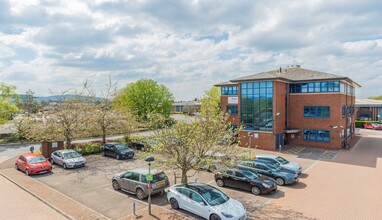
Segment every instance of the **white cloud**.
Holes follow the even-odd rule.
[[[79,87],[86,79],[97,88],[102,87],[109,74],[119,82],[119,87],[143,77],[151,78],[168,86],[174,93],[176,99],[188,100],[199,96],[214,84],[248,74],[275,69],[281,66],[300,64],[305,68],[347,76],[364,86],[356,92],[362,97],[382,95],[382,89],[375,80],[381,77],[382,62],[381,58],[382,30],[380,22],[382,15],[378,10],[382,5],[378,0],[356,1],[302,1],[298,0],[288,1],[216,0],[208,1],[152,0],[148,1],[140,0],[76,0],[54,1],[50,0],[18,1],[0,0],[0,81],[17,85],[21,93],[31,88],[37,95],[48,95],[50,90],[63,90],[74,87]]]

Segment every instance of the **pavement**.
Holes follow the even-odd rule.
[[[329,161],[323,160],[319,160],[305,172],[310,177],[300,180],[305,186],[303,188],[292,186],[285,191],[288,196],[283,197],[273,201],[256,216],[257,219],[329,219],[365,219],[372,220],[382,219],[382,192],[381,188],[382,178],[382,131],[371,131],[361,130],[362,137],[351,150],[341,150],[334,160]]]

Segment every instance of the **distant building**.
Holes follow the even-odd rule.
[[[181,101],[177,102],[174,102],[173,104],[173,108],[172,113],[180,113],[193,114],[199,112],[200,112],[200,107],[201,105],[199,101]]]
[[[381,121],[382,119],[382,101],[380,100],[366,99],[356,99],[356,118],[362,120],[368,120]]]
[[[292,66],[233,79],[228,82],[215,85],[221,88],[221,109],[226,111],[230,114],[229,121],[234,125],[240,125],[244,128],[239,133],[240,145],[270,150],[278,150],[280,146],[291,144],[301,146],[338,149],[342,147],[345,142],[354,135],[355,127],[355,88],[361,86],[347,77],[300,68],[300,66]]]

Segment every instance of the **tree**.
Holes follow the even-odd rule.
[[[216,87],[213,87],[209,90],[205,91],[205,94],[201,100],[201,110],[200,110],[202,115],[219,115],[221,111],[220,104],[220,96],[221,98],[220,92],[220,88]]]
[[[21,108],[25,111],[29,113],[35,113],[39,112],[42,107],[42,106],[38,104],[35,100],[34,93],[33,91],[29,89],[26,93],[24,97],[21,101],[19,105],[19,108]]]
[[[191,170],[198,170],[204,165],[208,165],[214,162],[212,158],[215,155],[223,154],[232,159],[230,160],[219,161],[222,163],[236,163],[238,156],[238,148],[234,146],[230,140],[233,140],[239,130],[231,130],[226,122],[228,115],[222,112],[217,115],[208,114],[200,116],[197,116],[195,122],[192,123],[178,122],[171,127],[163,129],[157,131],[157,145],[153,147],[150,154],[154,155],[158,164],[161,164],[166,167],[176,169],[181,171],[181,182],[185,184],[188,180],[187,173]],[[212,111],[206,111],[210,113]]]
[[[82,137],[88,134],[91,123],[89,119],[95,104],[95,100],[88,94],[85,86],[83,90],[79,92],[75,90],[68,90],[63,92],[59,95],[60,99],[55,104],[52,109],[44,113],[41,120],[34,115],[30,115],[27,120],[24,121],[22,126],[22,133],[29,139],[39,141],[50,141],[65,140],[67,149],[71,147],[71,143],[74,138]]]
[[[150,79],[141,79],[136,82],[128,85],[119,92],[113,101],[114,105],[116,109],[126,110],[127,109],[134,114],[141,120],[147,121],[149,114],[154,113],[160,114],[168,118],[172,107],[173,99],[174,99],[172,94],[166,86],[159,84],[155,81]]]
[[[369,99],[380,100],[382,100],[382,96],[375,96],[373,97],[369,97]]]
[[[0,86],[0,123],[7,121],[11,118],[12,115],[18,112],[18,108],[16,106],[19,102],[19,95],[15,92],[16,88],[16,86],[10,85],[4,84],[6,83],[1,83]]]

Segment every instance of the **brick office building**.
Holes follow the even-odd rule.
[[[241,125],[242,129],[239,134],[240,146],[248,146],[271,150],[278,150],[280,146],[291,144],[301,146],[336,149],[341,148],[346,141],[354,136],[355,107],[355,88],[360,87],[357,83],[346,77],[300,68],[300,66],[293,66],[247,76],[231,80],[228,82],[215,85],[221,88],[221,109],[230,113],[229,121],[234,125]]]

